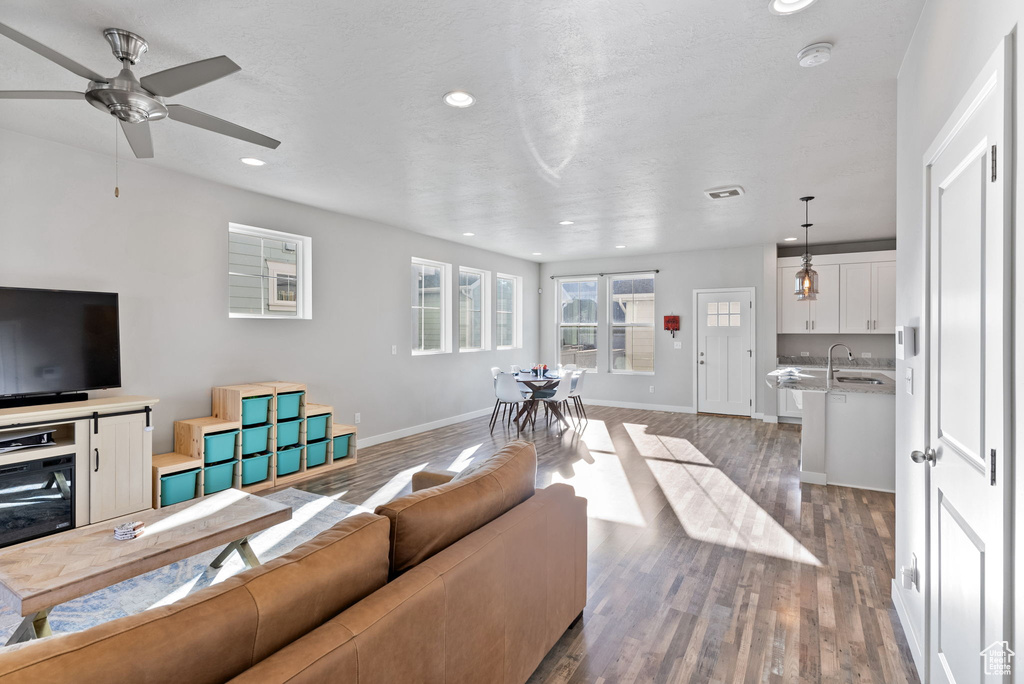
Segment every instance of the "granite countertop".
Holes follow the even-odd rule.
[[[840,371],[837,376],[844,376],[867,377],[879,380],[883,384],[868,384],[833,382],[830,388],[827,384],[827,374],[825,370],[815,370],[803,368],[797,376],[791,377],[776,375],[769,373],[766,377],[766,381],[770,387],[778,389],[788,389],[805,391],[870,394],[895,395],[895,381],[880,373],[856,371]]]
[[[845,358],[840,359],[841,354],[837,354],[834,361],[835,367],[846,369],[871,370],[896,370],[895,358],[867,358],[855,357],[852,361]],[[787,367],[794,366],[806,368],[826,368],[828,364],[827,357],[801,356],[797,357],[789,356],[777,356],[778,367]]]

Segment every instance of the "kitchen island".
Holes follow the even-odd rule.
[[[801,391],[803,401],[800,476],[801,482],[845,486],[891,492],[895,490],[895,381],[880,372],[837,371],[830,383],[826,369],[801,369],[797,374],[786,375],[776,371],[765,377],[770,387],[777,389]]]

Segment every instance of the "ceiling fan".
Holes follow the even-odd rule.
[[[31,90],[17,91],[0,91],[0,99],[84,99],[94,106],[116,117],[136,157],[153,158],[153,147],[149,122],[166,118],[276,150],[280,142],[262,134],[183,105],[165,103],[164,98],[174,96],[239,71],[240,67],[224,55],[190,63],[137,78],[131,69],[148,49],[148,45],[142,37],[124,29],[108,28],[103,34],[123,69],[114,77],[105,77],[4,24],[0,24],[0,33],[79,76],[90,80],[84,92]]]

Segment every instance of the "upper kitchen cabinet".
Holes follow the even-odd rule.
[[[793,281],[801,266],[799,257],[787,257],[778,259],[778,334],[895,334],[895,251],[823,255],[814,258],[813,267],[819,274],[819,293],[815,301],[798,301],[793,293]]]

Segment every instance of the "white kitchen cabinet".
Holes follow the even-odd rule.
[[[800,418],[803,414],[803,402],[802,391],[798,390],[778,389],[778,415],[781,417]]]
[[[840,333],[871,334],[894,334],[895,327],[896,263],[879,262],[840,264]]]
[[[841,296],[840,277],[840,265],[825,265],[813,266],[818,273],[819,291],[816,299],[810,303],[810,332],[822,334],[835,334],[840,332],[840,300]]]
[[[103,417],[98,418],[98,432],[94,427],[95,421],[90,421],[89,476],[90,508],[90,522],[95,523],[150,508],[152,504],[152,433],[146,429],[146,418],[144,414],[136,413],[130,415]]]
[[[782,334],[801,334],[810,332],[810,303],[806,301],[798,301],[793,293],[793,285],[796,273],[801,269],[798,265],[794,267],[786,267],[778,269],[778,332]]]

